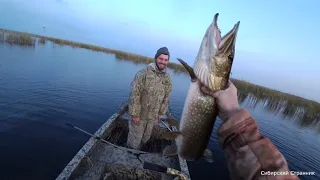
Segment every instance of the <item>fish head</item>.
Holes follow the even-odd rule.
[[[224,88],[229,79],[232,64],[235,52],[235,47],[237,35],[240,23],[239,20],[230,31],[221,38],[221,32],[218,26],[218,19],[219,13],[216,13],[203,38],[193,69],[195,74],[202,84],[206,86],[210,89],[214,91],[220,90]]]

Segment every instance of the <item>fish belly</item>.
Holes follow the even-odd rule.
[[[198,82],[192,82],[190,85],[187,96],[185,102],[182,115],[179,126],[182,133],[179,137],[177,145],[178,145],[178,154],[183,158],[190,161],[196,160],[203,156],[204,151],[206,148],[209,141],[217,114],[218,112],[216,107],[215,109],[215,100],[211,97],[203,94],[200,90]]]

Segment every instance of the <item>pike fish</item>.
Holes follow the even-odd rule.
[[[198,52],[193,68],[189,66],[186,62],[181,59],[178,59],[181,64],[186,68],[190,75],[191,79],[191,83],[186,97],[181,119],[180,121],[172,119],[168,119],[168,123],[174,125],[178,125],[178,131],[170,132],[163,134],[161,138],[171,140],[176,139],[177,148],[175,152],[167,152],[167,155],[178,155],[182,158],[188,161],[194,161],[203,158],[212,163],[212,153],[207,147],[218,112],[217,105],[214,98],[203,93],[200,89],[201,85],[207,86],[210,90],[215,91],[224,89],[228,83],[235,53],[235,47],[237,34],[240,24],[239,20],[230,31],[221,38],[221,33],[217,23],[219,14],[217,13],[214,17],[213,21],[208,27]]]

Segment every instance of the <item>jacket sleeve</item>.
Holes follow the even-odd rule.
[[[160,108],[159,111],[159,115],[163,115],[167,112],[169,103],[169,99],[172,88],[172,82],[170,76],[168,76],[166,84],[167,84],[165,92],[165,95]]]
[[[131,84],[131,89],[129,98],[128,109],[128,113],[133,117],[140,117],[141,107],[141,95],[143,87],[143,79],[145,75],[145,71],[144,70],[140,70],[135,76]]]
[[[247,110],[243,109],[236,113],[221,125],[218,130],[218,136],[221,147],[225,150],[230,174],[232,179],[256,180],[295,180],[299,179],[297,176],[292,174],[288,167],[287,162],[282,154],[277,149],[268,138],[261,135],[258,128],[256,121],[252,118]]]

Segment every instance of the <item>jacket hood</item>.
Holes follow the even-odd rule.
[[[164,68],[163,70],[160,70],[156,65],[154,61],[152,64],[151,62],[148,66],[152,67],[156,72],[166,73],[166,69],[168,68]]]

